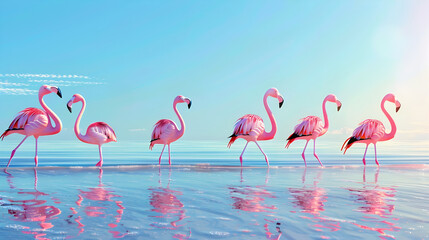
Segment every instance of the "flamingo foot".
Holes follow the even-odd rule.
[[[101,160],[94,166],[102,167],[103,163],[103,161]]]
[[[161,165],[161,157],[159,157],[159,165]]]
[[[243,165],[243,157],[241,155],[239,159],[240,159],[241,168]]]
[[[265,155],[266,164],[267,162],[267,167],[271,166],[269,165],[269,161],[267,157]]]
[[[39,166],[38,165],[38,156],[35,156],[34,160],[35,162],[35,167]]]
[[[364,157],[363,160],[362,159],[364,166],[366,166],[366,161]]]
[[[375,161],[378,167],[380,166],[378,160],[376,158]]]
[[[323,166],[324,168],[324,166],[320,160],[317,154],[315,152],[314,155],[319,162],[322,168]]]

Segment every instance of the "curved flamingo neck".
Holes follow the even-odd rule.
[[[44,95],[43,95],[39,93],[39,102],[42,107],[51,118],[48,117],[48,123],[50,126],[48,130],[48,134],[56,134],[60,132],[62,128],[62,123],[58,116],[46,105],[43,99]],[[54,127],[52,126],[51,117],[56,126]]]
[[[183,119],[181,115],[177,109],[177,103],[176,100],[173,104],[173,108],[178,117],[180,122],[181,128],[177,133],[177,139],[183,136],[185,129],[185,124]]]
[[[325,100],[323,102],[322,107],[324,119],[324,126],[322,131],[319,136],[321,136],[325,134],[328,130],[329,126],[329,122],[327,113],[326,108],[326,104],[327,100],[325,97]]]
[[[81,98],[78,100],[82,102],[82,107],[78,116],[75,123],[74,128],[75,133],[78,139],[84,142],[88,143],[88,141],[86,141],[85,136],[80,133],[80,121],[82,117],[86,107],[86,102],[84,98]]]
[[[381,108],[384,114],[385,114],[389,121],[391,125],[391,129],[390,133],[385,133],[383,137],[379,140],[382,141],[386,141],[391,139],[395,136],[397,128],[396,129],[396,125],[393,119],[390,114],[386,111],[384,104],[385,106],[386,99],[383,99],[381,103]]]
[[[263,103],[264,101],[264,106],[266,110],[272,126],[272,128],[270,132],[266,132],[266,130],[262,133],[258,139],[259,140],[268,140],[273,139],[275,135],[277,130],[277,126],[276,121],[274,117],[270,108],[269,107],[267,102],[268,94],[265,94],[264,96]]]

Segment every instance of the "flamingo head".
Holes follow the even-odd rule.
[[[341,109],[342,105],[342,104],[337,98],[334,94],[332,94],[328,95],[325,99],[325,101],[333,102],[337,104],[337,111],[339,111]]]
[[[40,87],[39,91],[39,95],[43,96],[51,93],[55,93],[61,98],[62,98],[62,94],[60,89],[57,87],[48,85],[44,85]]]
[[[82,100],[83,98],[83,96],[79,94],[74,94],[70,100],[68,101],[67,106],[67,107],[71,114],[72,110],[72,104],[73,104]]]
[[[394,103],[396,106],[396,112],[398,112],[401,106],[400,102],[396,99],[395,95],[391,93],[390,93],[386,95],[383,100],[385,99],[387,101]]]
[[[283,97],[276,88],[272,88],[268,89],[265,95],[268,96],[270,96],[274,98],[277,98],[279,102],[279,108],[281,108],[284,102],[284,98]]]
[[[188,107],[189,110],[192,104],[191,100],[188,98],[181,95],[180,95],[178,96],[174,99],[174,104],[181,103],[187,103]]]

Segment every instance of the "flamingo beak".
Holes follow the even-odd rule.
[[[192,102],[189,98],[188,101],[189,99],[188,108],[189,109],[190,109],[192,104]]]
[[[401,106],[401,105],[398,100],[397,103],[396,112],[398,112]]]
[[[279,98],[280,101],[279,102],[279,108],[281,108],[284,102],[284,98],[283,97],[279,95],[280,100]]]
[[[60,88],[57,88],[57,95],[61,98],[62,98],[62,94]]]
[[[72,109],[71,104],[72,106],[72,100],[68,101],[67,105],[66,103],[67,109],[68,109],[70,113],[72,113]]]

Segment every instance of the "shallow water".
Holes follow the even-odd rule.
[[[179,165],[194,165],[198,164],[222,166],[240,166],[239,157],[245,145],[245,140],[237,140],[229,150],[226,146],[228,141],[223,141],[179,141],[171,144],[171,154],[172,164]],[[87,144],[77,141],[48,141],[45,137],[39,140],[39,166],[93,166],[99,161],[98,146]],[[104,166],[145,165],[158,164],[158,159],[162,149],[162,145],[156,145],[151,152],[148,148],[150,144],[146,141],[123,141],[116,143],[111,143],[103,145]],[[379,164],[429,164],[429,142],[401,142],[393,141],[379,143],[377,149]],[[355,144],[344,156],[340,150],[343,142],[321,141],[317,143],[317,154],[325,166],[352,165],[361,165],[363,153],[365,149],[363,144]],[[260,145],[268,156],[271,166],[303,166],[301,155],[305,141],[296,141],[289,149],[285,149],[285,141],[261,141]],[[34,139],[28,139],[17,151],[11,163],[10,167],[34,167]],[[254,143],[249,143],[243,158],[243,166],[267,166],[262,154]],[[0,150],[0,167],[6,165],[12,150],[18,145],[19,141],[17,138],[3,140]],[[313,147],[310,143],[306,152],[307,166],[320,166],[317,160],[313,155]],[[368,148],[367,165],[375,165],[373,147]],[[162,164],[168,165],[168,153],[166,149],[162,159]]]
[[[262,155],[256,147],[250,145],[244,156],[244,168],[240,168],[238,159],[245,142],[238,142],[230,149],[226,149],[226,142],[178,142],[172,145],[172,167],[167,167],[168,155],[163,156],[163,167],[156,166],[161,147],[157,147],[150,153],[147,142],[128,142],[108,144],[104,149],[105,164],[102,171],[93,167],[98,160],[98,151],[96,146],[66,141],[39,143],[39,168],[33,168],[34,146],[31,141],[22,146],[16,154],[10,168],[0,174],[0,236],[7,236],[13,239],[66,239],[70,238],[93,239],[123,238],[128,239],[429,239],[429,200],[429,159],[428,146],[424,143],[380,144],[378,151],[381,168],[374,167],[373,152],[369,149],[367,160],[369,166],[365,169],[361,166],[363,146],[357,146],[345,155],[339,151],[338,142],[318,143],[318,155],[327,168],[319,168],[310,147],[307,151],[308,170],[304,169],[301,154],[303,143],[299,143],[291,149],[284,149],[284,142],[260,143],[270,159],[271,168],[267,168]],[[0,160],[4,167],[17,141],[4,142],[0,151]]]
[[[284,168],[184,167],[139,166],[135,167],[106,167],[101,171],[94,167],[82,168],[12,168],[0,175],[0,235],[16,239],[28,238],[47,239],[81,238],[88,239],[124,238],[129,239],[361,239],[429,239],[428,227],[429,193],[429,167],[425,165],[413,166],[385,166],[380,168],[342,167],[310,168],[290,167]]]

